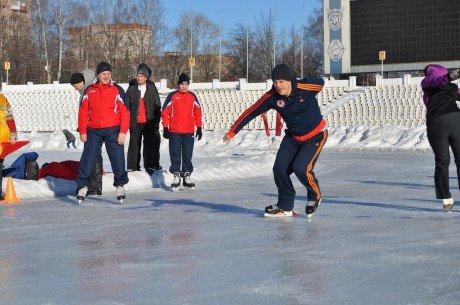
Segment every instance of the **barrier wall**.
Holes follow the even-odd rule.
[[[355,79],[345,80],[326,80],[326,85],[317,97],[324,116],[327,118],[330,127],[361,125],[367,126],[382,125],[393,125],[416,126],[424,123],[424,107],[421,100],[422,94],[420,85],[411,83],[419,83],[420,79],[406,77],[391,81],[383,81],[377,87],[367,87],[345,86],[354,83]],[[34,85],[30,83],[26,85],[3,85],[3,93],[11,103],[18,130],[23,132],[36,131],[52,131],[66,129],[75,131],[77,127],[77,116],[79,100],[79,93],[69,84]],[[238,82],[192,84],[192,89],[197,95],[203,107],[204,130],[227,130],[237,118],[272,86],[271,80],[263,83],[251,84],[242,79]],[[245,129],[264,129],[262,119],[258,117],[249,124]],[[270,128],[275,129],[276,112],[267,112]],[[170,89],[163,87],[160,91],[163,102]],[[156,86],[164,86],[163,79]],[[123,88],[127,89],[128,84],[121,84]],[[215,87],[229,87],[217,89]]]

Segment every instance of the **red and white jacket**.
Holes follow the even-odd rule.
[[[122,88],[113,82],[106,85],[97,82],[90,85],[85,92],[80,105],[78,116],[78,130],[80,134],[87,134],[87,128],[92,128],[96,129],[101,128],[108,128],[118,126],[120,126],[120,133],[127,133],[130,122],[130,116],[128,108],[124,102],[124,92]]]
[[[202,113],[201,106],[195,94],[189,91],[187,92],[174,91],[169,94],[164,103],[162,113],[162,121],[163,127],[169,128],[169,131],[175,133],[195,133],[195,127],[202,127]]]

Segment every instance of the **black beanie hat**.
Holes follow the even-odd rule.
[[[190,79],[188,75],[184,73],[180,74],[180,75],[178,79],[178,84],[182,84],[184,82],[190,83]]]
[[[82,73],[73,73],[70,78],[70,84],[72,85],[77,84],[83,82],[84,84],[85,80],[84,77]]]
[[[271,73],[271,77],[273,81],[280,80],[286,80],[290,81],[292,77],[292,74],[290,68],[285,64],[280,64],[276,66],[275,66],[272,71]]]
[[[100,62],[97,66],[96,73],[96,75],[98,75],[102,72],[109,71],[111,71],[111,65],[109,63],[102,61],[104,62]]]
[[[146,78],[149,78],[151,76],[152,72],[150,68],[149,68],[147,64],[143,63],[140,63],[137,69],[137,73],[143,74]]]

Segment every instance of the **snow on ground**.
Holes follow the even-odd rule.
[[[169,163],[166,140],[161,145],[161,163],[165,170],[150,177],[144,172],[130,173],[126,204],[116,204],[108,160],[105,156],[104,196],[88,197],[82,206],[75,206],[71,196],[54,196],[74,193],[75,182],[51,178],[40,181],[15,181],[16,190],[23,202],[18,205],[0,205],[0,304],[17,305],[57,304],[136,305],[214,304],[405,305],[457,305],[460,298],[460,275],[458,265],[460,257],[459,212],[442,212],[440,202],[434,198],[433,174],[434,168],[432,153],[428,151],[423,127],[402,131],[396,127],[363,129],[359,127],[332,131],[327,149],[320,156],[315,168],[325,200],[310,221],[303,214],[290,219],[265,219],[262,213],[265,206],[276,202],[277,194],[271,171],[279,139],[271,141],[271,151],[264,132],[244,131],[228,144],[220,142],[224,132],[206,132],[203,139],[196,143],[194,158],[196,191],[171,192],[167,187],[172,179],[167,170]],[[50,134],[29,134],[32,144],[22,151],[38,151],[40,163],[69,159],[78,160],[82,149],[66,149],[62,133]],[[305,189],[293,178],[297,192],[295,208],[303,213],[306,199]],[[451,182],[454,198],[459,198],[455,169],[451,168]],[[16,156],[9,156],[5,164],[11,163]]]
[[[229,143],[222,143],[223,131],[205,131],[202,141],[195,141],[194,162],[197,169],[192,176],[196,182],[218,181],[265,176],[270,175],[274,159],[281,137],[273,137],[267,138],[264,131],[247,131],[243,130]],[[331,131],[325,149],[346,150],[379,150],[430,151],[424,126],[409,128],[399,126],[369,127],[340,127]],[[20,134],[21,139],[29,139],[31,143],[26,147],[5,159],[5,166],[9,165],[23,152],[35,151],[40,154],[38,162],[41,166],[44,162],[71,160],[79,160],[84,145],[77,141],[77,149],[66,149],[65,138],[61,132],[49,133],[40,133],[34,132]],[[15,187],[19,197],[23,199],[48,198],[61,195],[73,194],[75,189],[75,182],[52,178],[48,178],[37,181],[15,181]],[[167,171],[169,167],[168,141],[163,139],[161,147],[161,162],[164,168],[163,175],[159,175],[149,178],[145,172],[135,172],[129,174],[130,182],[126,187],[127,192],[133,191],[146,190],[153,188],[163,188],[171,183],[172,177]],[[108,158],[105,154],[104,163],[104,168],[108,173],[103,179],[103,186],[105,191],[112,190],[113,176]]]

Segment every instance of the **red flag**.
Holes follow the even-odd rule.
[[[270,132],[268,122],[267,116],[265,111],[263,114],[262,112],[262,116],[265,129],[267,137],[268,136],[270,136]]]
[[[283,127],[283,123],[281,117],[281,116],[277,111],[276,122],[276,131],[275,135],[277,136],[281,136],[281,131]]]
[[[1,152],[0,159],[5,159],[6,156],[15,151],[28,144],[30,142],[27,140],[25,141],[17,141],[13,144],[9,142],[2,142],[1,144],[2,148],[3,148]]]

